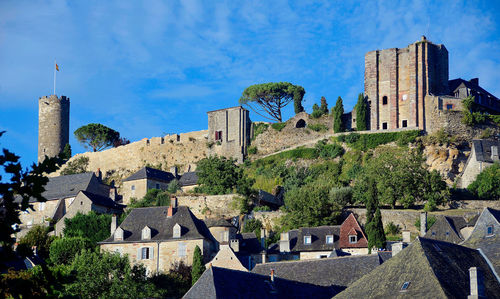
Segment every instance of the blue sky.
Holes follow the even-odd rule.
[[[18,1],[1,0],[0,5],[0,130],[8,131],[0,140],[0,147],[5,147],[22,156],[24,166],[37,159],[38,98],[53,93],[53,62],[56,57],[61,70],[57,78],[57,94],[71,97],[70,133],[86,123],[98,122],[113,128],[132,141],[172,133],[207,129],[206,111],[237,105],[241,92],[251,84],[278,81],[286,81],[303,86],[306,91],[304,106],[308,109],[324,95],[331,105],[341,95],[347,110],[351,109],[363,88],[364,54],[371,50],[397,47],[402,48],[426,35],[431,42],[444,44],[449,51],[450,79],[460,77],[467,79],[478,77],[483,87],[500,98],[500,1],[289,1]],[[71,135],[70,140],[74,153],[85,151]],[[285,118],[290,116],[293,109],[292,105],[286,108]],[[252,120],[261,120],[255,114],[251,114]]]

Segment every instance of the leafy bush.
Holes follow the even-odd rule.
[[[342,136],[344,137],[339,136],[338,140],[348,143],[352,148],[361,150],[366,151],[366,150],[375,148],[380,145],[385,144],[392,142],[397,141],[398,145],[402,146],[415,141],[421,132],[417,130],[412,130],[410,131],[406,131],[385,133],[381,133],[363,134],[353,133]]]
[[[181,189],[180,185],[177,179],[174,179],[168,184],[167,191],[172,194],[176,193],[177,191]]]
[[[426,144],[434,144],[445,145],[451,143],[455,141],[455,138],[451,136],[442,128],[431,134],[422,137],[422,141]]]
[[[328,130],[328,127],[322,124],[308,124],[307,127],[312,130],[318,132],[324,132]]]
[[[311,118],[315,119],[320,117],[324,114],[323,112],[317,104],[314,104],[312,108],[313,110],[310,116]]]
[[[255,146],[250,146],[248,149],[248,154],[249,154],[253,155],[257,153],[257,147]]]
[[[78,254],[84,249],[90,249],[94,247],[91,240],[86,238],[80,237],[65,237],[53,241],[50,247],[50,259],[53,264],[69,264],[73,261],[74,257]]]
[[[322,142],[318,142],[316,145],[316,150],[317,150],[320,157],[325,158],[332,158],[332,159],[342,155],[344,152],[344,150],[342,146],[336,143],[330,144],[326,144]]]
[[[49,236],[49,228],[45,226],[41,225],[35,225],[19,240],[19,245],[17,249],[19,253],[23,256],[29,256],[33,254],[32,247],[36,246],[38,253],[41,257],[46,258],[49,256],[49,248],[55,237]]]
[[[268,129],[269,125],[270,124],[264,123],[254,123],[254,127],[252,139],[251,139],[252,141],[256,139],[256,137],[264,132]]]
[[[253,232],[255,233],[258,239],[260,239],[261,235],[261,231],[260,231],[263,227],[263,225],[261,221],[257,219],[250,219],[246,221],[244,225],[243,230],[244,233]]]
[[[85,156],[83,156],[74,160],[67,163],[66,162],[64,169],[59,173],[62,175],[67,175],[83,173],[87,172],[88,162],[89,164],[89,158]]]
[[[494,122],[498,125],[500,125],[500,115],[490,115],[488,116],[490,120]]]
[[[271,211],[273,210],[269,207],[264,205],[265,206],[257,206],[253,208],[253,211],[256,212],[264,212]]]
[[[102,241],[110,236],[111,214],[98,214],[91,210],[88,214],[83,214],[79,212],[73,217],[65,219],[65,227],[63,233],[65,237],[81,237],[86,238],[91,240],[94,245],[98,242]]]
[[[400,229],[399,225],[395,225],[393,222],[389,222],[386,226],[385,231],[385,233],[391,235],[395,235],[399,234],[401,229]]]
[[[274,129],[278,131],[280,131],[286,126],[286,122],[277,122],[279,123],[274,123],[270,126]]]
[[[162,190],[153,188],[148,190],[146,194],[142,199],[138,200],[132,199],[131,202],[128,206],[129,209],[134,208],[146,207],[159,206],[170,206],[170,195],[169,191]],[[173,190],[175,186],[176,188],[175,183],[171,186]],[[177,182],[177,186],[179,187]]]
[[[470,184],[467,188],[470,191],[476,196],[481,199],[500,200],[500,163],[496,162],[492,166],[488,167],[481,172],[477,177],[475,181]]]
[[[196,245],[193,255],[193,259],[191,275],[192,279],[192,284],[193,286],[196,282],[201,276],[206,269],[204,264],[203,257],[200,247]]]

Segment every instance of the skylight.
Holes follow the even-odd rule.
[[[406,291],[408,289],[410,282],[408,281],[409,282],[404,282],[401,288],[401,291]]]

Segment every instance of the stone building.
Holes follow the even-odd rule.
[[[431,226],[424,236],[426,238],[444,241],[457,244],[461,243],[469,237],[473,229],[479,215],[474,215],[469,217],[461,216],[446,216],[442,215],[444,216],[439,216],[435,223]]]
[[[471,152],[468,158],[460,179],[460,184],[462,188],[466,188],[476,179],[477,175],[481,173],[484,169],[492,165],[496,162],[500,162],[499,157],[500,141],[490,140],[473,140],[472,143]]]
[[[247,147],[250,142],[251,121],[249,117],[249,111],[240,106],[211,111],[207,112],[208,116],[208,141],[211,145],[212,153],[215,154],[234,158],[241,164],[247,152]]]
[[[146,194],[148,190],[155,189],[166,190],[170,182],[177,178],[177,174],[176,167],[172,167],[171,172],[167,172],[160,170],[148,167],[144,167],[123,180],[122,196],[123,194],[123,203],[128,205],[132,198],[139,199],[143,198]]]
[[[70,102],[69,98],[62,96],[59,99],[55,94],[48,97],[46,96],[39,98],[39,113],[38,158],[38,162],[42,162],[45,158],[45,156],[52,157],[56,156],[64,149],[65,145],[69,143],[69,120]]]

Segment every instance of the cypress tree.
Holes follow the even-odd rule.
[[[370,254],[372,247],[382,248],[386,242],[385,237],[382,220],[381,213],[379,207],[377,191],[376,183],[374,179],[369,179],[368,184],[368,189],[366,193],[365,203],[366,207],[366,221],[365,230],[367,234],[368,242],[368,248]]]
[[[193,261],[191,273],[192,279],[192,284],[193,286],[196,282],[201,276],[206,269],[204,264],[203,261],[203,257],[201,253],[201,250],[198,245],[195,248],[193,255]]]
[[[358,101],[356,105],[356,126],[358,131],[363,131],[368,129],[367,123],[368,107],[366,100],[366,99],[363,94],[364,93],[360,93],[358,97]]]
[[[321,102],[320,111],[321,109],[322,114],[328,114],[328,105],[325,97],[323,95],[320,100]]]
[[[342,121],[342,116],[344,113],[343,102],[341,97],[339,96],[336,103],[335,107],[333,108],[334,126],[334,132],[336,133],[345,131],[344,130],[344,125]]]

